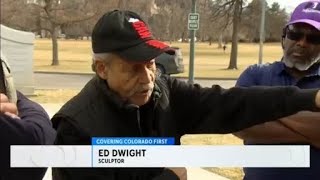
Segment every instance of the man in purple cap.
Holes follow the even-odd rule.
[[[320,86],[320,0],[316,1],[310,1],[301,3],[294,11],[288,24],[284,27],[282,39],[283,56],[281,60],[271,64],[255,65],[248,67],[242,74],[237,82],[237,86],[247,87],[254,86],[296,86],[302,89],[319,88]],[[304,112],[277,121],[269,122],[246,129],[236,134],[240,138],[244,139],[245,144],[310,144],[310,155],[311,159],[310,168],[244,168],[245,175],[244,180],[281,180],[285,179],[296,180],[316,180],[320,178],[320,130],[319,113]]]
[[[181,136],[188,133],[226,133],[235,132],[248,127],[290,115],[302,110],[318,111],[320,104],[320,94],[318,90],[301,90],[296,87],[281,87],[233,88],[229,90],[222,89],[219,85],[211,88],[203,88],[196,84],[191,84],[166,76],[156,76],[155,58],[162,53],[172,53],[171,49],[165,44],[154,39],[144,21],[135,12],[115,10],[107,13],[99,19],[93,30],[92,39],[93,57],[94,61],[93,68],[97,74],[86,85],[79,94],[66,103],[58,113],[52,119],[54,126],[57,130],[57,137],[55,143],[61,145],[80,145],[91,144],[91,137],[174,137],[176,145],[179,145]],[[160,168],[96,168],[92,169],[62,168],[53,169],[53,180],[107,180],[167,180],[186,179],[186,173],[182,169],[158,167]]]

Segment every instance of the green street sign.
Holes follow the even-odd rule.
[[[188,30],[198,30],[199,28],[199,17],[200,19],[199,13],[189,13],[188,18]]]

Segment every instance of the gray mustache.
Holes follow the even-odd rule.
[[[308,50],[306,49],[296,48],[292,48],[294,49],[290,50],[290,54],[294,53],[294,52],[305,55],[309,55],[310,54]]]
[[[152,85],[147,85],[145,86],[141,86],[135,91],[139,93],[142,92],[149,90],[151,90],[155,87]]]
[[[141,93],[145,91],[152,91],[154,87],[154,84],[144,84],[146,85],[141,85],[136,87],[136,88],[131,91],[132,92],[131,95],[135,94],[136,93]]]

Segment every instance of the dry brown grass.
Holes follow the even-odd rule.
[[[233,134],[222,135],[214,134],[216,135],[206,134],[197,135],[186,135],[181,138],[181,143],[185,145],[242,145],[242,141],[238,138],[232,135]],[[243,176],[243,173],[242,168],[219,168],[214,167],[210,168],[205,168],[205,169],[213,172],[220,175],[228,178],[232,180],[242,180]]]
[[[210,46],[206,43],[197,43],[195,47],[195,77],[230,77],[234,78],[239,76],[240,74],[247,66],[258,62],[259,44],[239,44],[238,51],[239,49],[238,60],[238,70],[225,70],[228,66],[231,47],[229,44],[225,54],[222,49],[218,49],[216,43]],[[90,68],[91,66],[91,46],[90,41],[82,40],[59,40],[59,52],[60,66],[51,66],[51,59],[52,54],[51,49],[51,41],[47,39],[39,39],[35,41],[34,62],[34,70],[41,71],[75,72],[86,73],[92,73]],[[270,62],[280,59],[282,51],[279,43],[271,43],[264,46],[264,62]],[[172,43],[171,46],[177,46],[181,48],[183,54],[186,73],[185,72],[177,76],[188,76],[189,54],[189,43]]]
[[[89,41],[59,40],[59,54],[60,66],[51,66],[52,54],[52,48],[51,41],[47,39],[40,39],[35,41],[34,58],[34,70],[40,71],[63,72],[74,72],[87,73],[91,73],[90,64],[91,66],[91,52],[90,45]]]
[[[36,90],[33,97],[32,95],[30,98],[30,99],[36,102],[43,104],[47,103],[58,104],[63,104],[65,103],[77,94],[80,90],[68,89],[58,89],[56,90]]]

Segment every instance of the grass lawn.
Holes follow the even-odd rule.
[[[241,145],[243,141],[236,137],[231,134],[221,135],[217,134],[215,135],[207,134],[201,134],[197,135],[186,135],[181,138],[181,143],[185,145]],[[243,173],[242,168],[221,168],[214,167],[210,168],[204,168],[207,170],[228,178],[231,180],[242,180],[243,178]]]
[[[238,49],[238,70],[225,70],[228,66],[229,62],[231,48],[229,43],[225,54],[222,49],[218,49],[216,43],[210,46],[206,43],[197,43],[195,46],[195,69],[194,73],[195,77],[237,78],[240,74],[248,65],[258,63],[259,44],[252,44],[240,43]],[[47,39],[38,39],[35,41],[34,58],[34,70],[39,71],[64,72],[91,73],[91,45],[90,41],[82,40],[59,40],[59,52],[60,66],[51,66],[52,53],[51,48],[51,41]],[[281,56],[282,51],[279,43],[269,43],[264,45],[263,62],[272,62],[279,59]],[[177,46],[181,48],[184,59],[185,68],[185,72],[176,76],[188,77],[189,61],[189,43],[172,43],[171,46]]]

